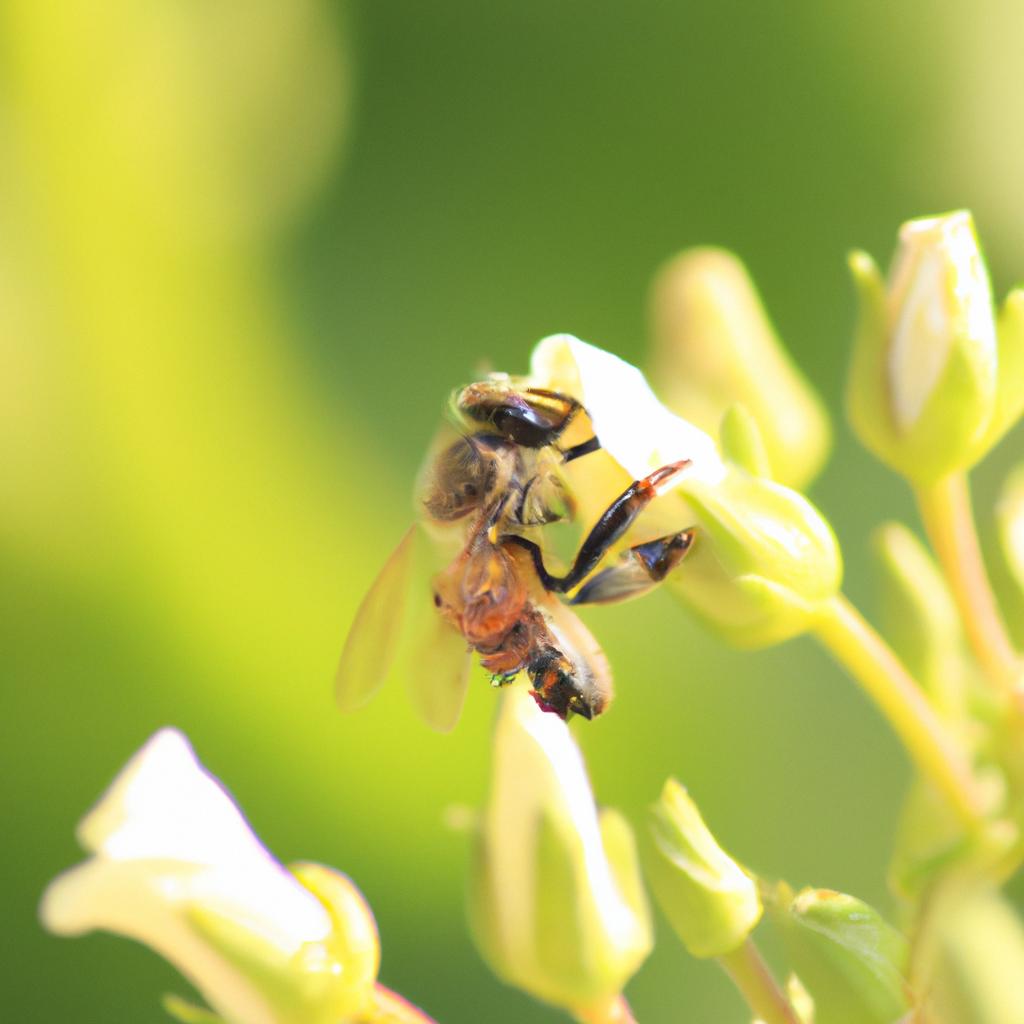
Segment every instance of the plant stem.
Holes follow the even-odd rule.
[[[637,1024],[630,1007],[624,996],[620,995],[609,1004],[576,1010],[573,1014],[581,1024]]]
[[[1011,642],[986,572],[975,525],[966,473],[954,473],[932,485],[914,489],[926,532],[943,570],[961,615],[970,644],[987,676],[1004,696],[1015,692],[1022,666],[1021,661]]]
[[[982,807],[965,753],[951,738],[921,689],[883,639],[843,595],[831,600],[815,626],[815,634],[861,686],[888,720],[923,776],[932,781],[944,795],[965,826],[973,830],[982,818]]]
[[[754,1015],[766,1024],[801,1024],[795,1011],[782,991],[753,941],[749,939],[734,951],[717,958],[743,996]]]

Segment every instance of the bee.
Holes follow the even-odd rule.
[[[428,660],[442,678],[425,681],[418,700],[433,725],[443,729],[453,726],[465,693],[465,656],[475,654],[498,686],[525,672],[540,708],[566,718],[576,714],[590,720],[605,711],[612,696],[611,672],[603,652],[587,628],[561,597],[578,588],[572,604],[610,602],[634,596],[657,584],[683,559],[693,541],[693,531],[684,530],[629,548],[622,563],[593,574],[603,557],[659,492],[687,466],[687,461],[674,462],[631,484],[604,511],[582,541],[570,569],[561,576],[548,571],[538,538],[546,525],[573,517],[575,508],[561,471],[564,465],[601,448],[596,436],[564,448],[561,442],[570,425],[586,414],[578,400],[558,392],[518,385],[511,377],[495,376],[457,391],[451,404],[465,432],[437,447],[420,488],[421,521],[403,540],[363,601],[343,651],[336,681],[337,700],[346,711],[364,704],[388,674],[391,658],[381,656],[374,639],[400,618],[415,536],[426,534],[444,563],[431,577],[435,627],[441,623],[445,647],[458,642],[463,664],[449,673],[436,645]]]

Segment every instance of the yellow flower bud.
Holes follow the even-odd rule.
[[[997,417],[1000,387],[1018,388],[1010,374],[1000,383],[998,343],[990,283],[969,212],[959,211],[947,215],[908,221],[900,230],[900,241],[887,290],[875,265],[865,253],[851,256],[851,267],[860,296],[860,318],[848,382],[847,402],[850,421],[864,444],[895,470],[918,484],[928,484],[975,463],[993,442],[997,420],[1010,414],[1012,401],[1005,396],[1006,411]]]
[[[753,284],[741,262],[729,252],[711,247],[688,250],[670,262],[658,275],[653,292],[654,353],[652,375],[669,407],[710,433],[716,432],[726,410],[739,402],[755,419],[767,452],[771,477],[793,488],[805,487],[819,472],[831,446],[831,429],[825,408],[799,369],[794,365],[771,325]]]
[[[644,847],[646,873],[659,905],[679,937],[691,954],[697,957],[717,957],[735,950],[745,941],[760,919],[762,908],[755,881],[719,845],[706,826],[698,809],[682,785],[670,778],[664,786],[660,799],[651,807],[650,840]]]
[[[580,753],[564,721],[539,709],[524,686],[511,686],[505,694],[494,740],[494,764],[489,801],[483,816],[471,878],[469,909],[475,937],[482,954],[500,978],[547,1002],[579,1012],[612,1004],[651,950],[652,940],[649,914],[641,885],[632,835],[624,819],[610,811],[598,815]]]

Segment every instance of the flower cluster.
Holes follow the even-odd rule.
[[[535,455],[529,464],[569,492],[583,522],[595,522],[633,482],[671,468],[640,518],[610,532],[594,563],[635,558],[652,536],[688,536],[687,557],[657,576],[691,613],[736,646],[760,647],[808,633],[822,643],[862,686],[904,745],[914,769],[889,874],[908,926],[904,935],[853,895],[759,878],[722,849],[686,788],[669,778],[638,842],[622,814],[598,807],[568,723],[541,710],[522,686],[505,687],[494,735],[489,797],[475,829],[468,912],[480,952],[500,978],[590,1024],[627,1024],[633,1017],[622,993],[653,947],[644,877],[677,936],[693,956],[718,961],[765,1024],[887,1024],[925,1014],[938,1024],[1024,1019],[1024,927],[999,888],[1024,861],[1024,632],[1003,610],[1024,610],[1024,466],[1009,477],[997,513],[1007,593],[1002,604],[992,592],[975,534],[966,476],[1024,413],[1024,290],[1013,291],[997,313],[970,215],[959,212],[905,224],[888,284],[862,252],[850,258],[861,307],[846,396],[850,421],[864,445],[911,484],[930,544],[898,522],[880,525],[874,543],[885,582],[884,639],[841,593],[842,557],[829,522],[803,492],[827,459],[832,430],[820,401],[786,354],[746,273],[733,256],[715,249],[687,252],[666,266],[654,287],[655,378],[670,405],[662,404],[639,369],[577,338],[561,334],[540,341],[521,385],[563,411],[548,418],[529,405],[498,413],[520,416],[505,446],[556,435],[571,418],[588,458],[567,459],[557,472]],[[174,998],[166,1006],[182,1020],[274,1024],[410,1024],[428,1019],[378,983],[379,946],[372,914],[352,882],[328,868],[305,863],[286,869],[267,854],[219,783],[202,769],[182,735],[166,729],[136,755],[78,830],[90,859],[56,879],[43,897],[42,922],[61,935],[103,928],[143,941],[174,963],[220,1017]],[[370,698],[390,664],[350,638],[338,698],[351,711]],[[412,532],[385,569],[356,624],[389,622],[409,575]],[[533,674],[555,663],[558,599],[547,591],[527,619],[545,640]],[[454,725],[464,687],[441,682],[426,694],[427,718],[444,729]],[[782,938],[790,976],[779,985],[753,941],[764,918]],[[499,548],[498,515],[478,532],[486,569],[516,574],[523,566]],[[496,643],[469,642],[483,656],[510,658],[513,622]],[[550,580],[536,550],[534,589],[523,586],[517,613]],[[489,599],[496,585],[486,571],[473,584]],[[514,548],[536,548],[527,536],[513,536]],[[553,668],[545,686],[565,682]]]

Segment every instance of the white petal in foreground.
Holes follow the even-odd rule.
[[[190,912],[209,913],[247,937],[263,962],[287,962],[304,944],[328,939],[332,924],[325,907],[264,849],[225,790],[201,767],[183,734],[167,728],[157,733],[125,767],[96,807],[83,820],[77,834],[92,858],[59,876],[46,890],[39,912],[44,926],[60,935],[73,935],[97,929],[125,935],[147,944],[176,966],[203,994],[213,1008],[229,1021],[247,1024],[273,1024],[275,1018],[267,1002],[248,979],[202,938],[189,922]]]
[[[616,356],[567,334],[544,338],[534,349],[531,364],[531,379],[538,385],[569,394],[581,401],[590,416],[594,431],[604,449],[636,480],[663,466],[684,459],[692,462],[684,476],[711,484],[717,483],[725,476],[725,467],[712,438],[694,425],[670,412],[655,395],[640,370]]]

